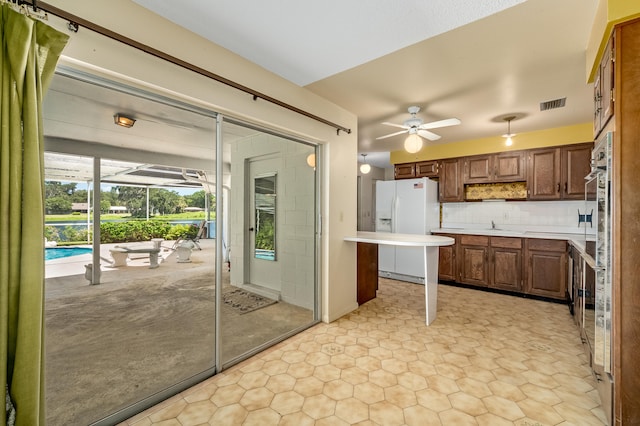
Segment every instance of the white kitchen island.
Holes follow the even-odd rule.
[[[344,240],[358,243],[358,275],[364,270],[374,268],[377,280],[377,245],[385,245],[423,247],[425,263],[425,292],[426,324],[429,325],[436,319],[437,303],[438,267],[438,255],[440,246],[454,245],[454,239],[449,237],[429,235],[404,234],[380,232],[367,232],[359,231],[356,236],[346,236]],[[374,245],[376,249],[373,251],[365,249],[361,250],[360,245]]]

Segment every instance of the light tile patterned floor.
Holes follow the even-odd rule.
[[[330,324],[320,324],[128,420],[124,425],[349,425],[516,425],[520,426],[557,425],[599,425],[607,424],[577,330],[566,306],[443,285],[439,285],[438,318],[429,328],[424,323],[424,288],[418,285],[381,279],[377,298],[367,303],[354,312]]]

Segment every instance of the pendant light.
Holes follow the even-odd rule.
[[[508,129],[507,133],[502,135],[502,136],[506,138],[505,144],[506,146],[510,146],[513,144],[512,137],[515,137],[516,135],[515,133],[511,133],[510,126],[510,122],[516,118],[515,116],[508,116],[503,118],[505,119],[503,120],[507,121],[508,125]]]
[[[370,165],[366,163],[366,158],[367,154],[361,154],[363,158],[363,164],[360,165],[360,172],[363,174],[368,174],[370,171],[371,170],[371,166]]]

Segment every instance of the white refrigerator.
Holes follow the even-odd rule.
[[[430,234],[430,229],[439,228],[439,207],[437,186],[436,182],[426,178],[390,181],[377,181],[376,186],[376,213],[375,228],[376,232],[388,232],[410,234]],[[407,247],[379,245],[379,276],[422,284],[424,284],[424,250],[420,247]]]

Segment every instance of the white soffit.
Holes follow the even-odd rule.
[[[223,1],[199,0],[180,1],[170,0],[132,0],[140,5],[168,19],[298,85],[304,86],[367,62],[408,46],[483,18],[524,2],[526,0],[369,0],[365,1],[347,0],[329,0],[310,2],[295,0],[264,1],[246,0]]]

